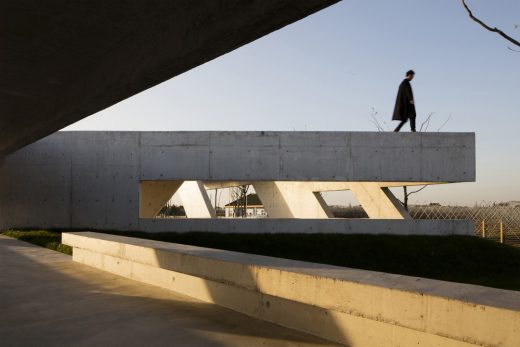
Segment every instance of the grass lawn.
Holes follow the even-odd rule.
[[[310,234],[224,234],[199,232],[185,233],[155,233],[128,232],[124,233],[110,232],[114,234],[221,249],[349,267],[458,282],[477,284],[504,289],[520,290],[520,248],[504,245],[470,236],[418,236],[372,235]],[[66,250],[69,255],[71,250],[60,245],[60,232],[38,231],[21,232],[17,231],[9,231],[4,234],[61,251]]]

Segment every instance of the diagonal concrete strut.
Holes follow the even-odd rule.
[[[312,190],[312,184],[308,182],[257,181],[252,183],[264,207],[269,218],[304,218],[321,219],[328,218],[333,216],[331,212],[320,194]]]
[[[352,182],[349,184],[351,190],[356,198],[370,218],[375,219],[411,219],[411,217],[399,201],[387,187],[380,187],[378,183],[374,182]]]

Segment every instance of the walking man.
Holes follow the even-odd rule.
[[[405,78],[400,85],[398,91],[392,120],[397,120],[401,121],[400,123],[394,131],[395,132],[399,132],[402,126],[410,119],[410,126],[412,132],[416,132],[416,113],[414,101],[413,94],[410,82],[414,77],[415,73],[413,70],[409,70],[406,74]]]

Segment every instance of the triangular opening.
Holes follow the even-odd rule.
[[[339,191],[334,191],[322,192],[321,194],[323,198],[327,204],[335,219],[336,218],[368,218],[367,214],[363,208],[356,199],[353,194],[351,190],[343,190]]]

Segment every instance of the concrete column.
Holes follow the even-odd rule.
[[[252,183],[254,188],[263,204],[269,218],[305,218],[320,219],[332,217],[332,214],[320,194],[313,192],[311,184],[306,182],[260,181]]]
[[[139,218],[152,218],[156,216],[164,205],[165,205],[182,184],[182,181],[140,181],[139,186],[140,191],[139,198]]]
[[[356,198],[371,219],[411,219],[411,217],[402,205],[387,187],[380,187],[378,183],[374,182],[350,182],[350,188]]]
[[[185,181],[180,187],[177,192],[184,208],[187,218],[216,218],[216,214],[215,210],[211,204],[209,197],[201,181]]]

